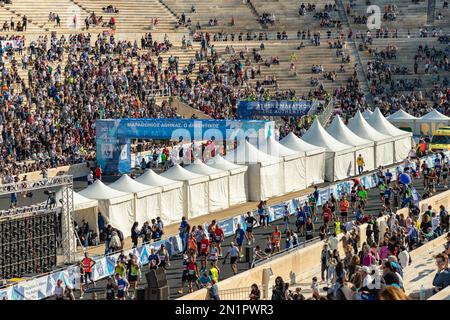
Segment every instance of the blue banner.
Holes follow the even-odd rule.
[[[264,139],[268,137],[270,132],[274,132],[275,126],[274,121],[258,120],[216,120],[182,119],[172,119],[144,118],[142,119],[107,119],[97,120],[95,124],[96,130],[96,159],[97,163],[102,169],[105,174],[129,173],[131,168],[131,150],[130,139],[154,139],[178,141],[182,140],[183,142],[188,143],[195,141],[215,140],[220,144],[225,141],[241,141],[246,138],[253,139]]]
[[[238,108],[237,113],[239,118],[250,118],[254,116],[293,116],[300,117],[306,115],[310,110],[312,105],[312,101],[305,100],[303,101],[290,101],[284,100],[280,101],[274,100],[269,101],[239,101],[237,108]]]

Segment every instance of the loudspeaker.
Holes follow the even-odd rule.
[[[169,298],[169,286],[167,285],[165,285],[159,288],[151,288],[149,287],[147,288],[147,292],[148,300],[168,300]]]
[[[147,283],[149,288],[159,288],[167,285],[167,280],[166,276],[165,271],[162,267],[157,269],[153,269],[149,271],[146,275]]]
[[[148,290],[147,291],[145,287],[139,286],[141,287],[136,288],[135,293],[136,300],[146,300],[146,294]]]

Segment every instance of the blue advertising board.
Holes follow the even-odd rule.
[[[274,100],[268,101],[239,101],[237,107],[238,108],[237,113],[239,118],[250,118],[254,116],[303,116],[308,113],[312,106],[312,101],[307,100],[299,101],[292,101],[284,100],[280,101]]]

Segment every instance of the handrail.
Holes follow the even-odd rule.
[[[320,241],[320,236],[318,237],[314,237],[313,239],[307,240],[303,242],[300,242],[296,245],[291,248],[287,248],[280,251],[276,253],[271,255],[255,261],[254,265],[256,266],[271,260],[291,253],[300,249],[306,248],[308,243],[308,245]]]

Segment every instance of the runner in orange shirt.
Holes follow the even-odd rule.
[[[273,233],[272,231],[272,235],[271,239],[274,253],[275,251],[279,252],[280,251],[281,233],[279,230],[278,226],[275,226],[275,229]]]

